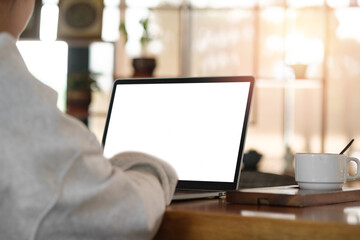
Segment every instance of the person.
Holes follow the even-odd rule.
[[[108,159],[104,159],[101,145],[82,123],[64,114],[56,108],[57,96],[55,91],[44,85],[30,74],[16,46],[16,40],[27,24],[34,5],[34,0],[0,0],[0,168],[0,231],[1,239],[71,239],[151,239],[159,228],[166,205],[170,203],[178,179],[173,168],[165,162],[147,154],[136,152],[125,152]]]

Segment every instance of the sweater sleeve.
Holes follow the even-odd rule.
[[[74,161],[65,175],[57,198],[40,223],[36,239],[149,239],[153,238],[161,223],[165,207],[171,200],[177,180],[174,170],[164,162],[146,154],[131,152],[117,155],[112,160],[112,166],[108,166],[108,160],[103,160],[101,156],[93,156],[82,153],[76,156]],[[97,164],[90,163],[99,160]],[[101,160],[104,166],[100,165]]]
[[[152,174],[158,178],[164,191],[164,199],[167,204],[170,204],[174,191],[177,181],[176,174],[174,170],[170,165],[163,161],[153,156],[144,153],[134,152],[126,152],[114,156],[111,160],[113,165],[117,166],[121,168],[126,171],[132,170],[139,171],[144,171]]]
[[[153,156],[137,152],[127,152],[116,155],[110,160],[103,157],[103,150],[93,134],[78,121],[52,108],[50,104],[42,108],[44,112],[51,120],[48,129],[42,131],[43,140],[40,148],[45,154],[37,164],[46,161],[49,167],[44,171],[53,171],[57,177],[53,189],[48,189],[55,193],[39,219],[34,239],[151,239],[160,226],[166,205],[170,203],[177,181],[177,176],[173,168],[165,162]],[[44,175],[42,181],[51,182],[47,177],[50,173]]]
[[[60,128],[65,128],[62,132],[76,134],[76,139],[70,144],[64,144],[60,151],[55,150],[52,154],[60,156],[66,152],[72,152],[71,156],[67,155],[68,161],[61,176],[53,199],[44,212],[38,223],[38,227],[34,239],[151,239],[156,233],[161,223],[166,205],[170,203],[177,181],[177,176],[173,168],[165,162],[153,156],[138,152],[127,152],[116,155],[110,160],[103,157],[101,148],[93,135],[84,128],[75,120],[58,113]],[[61,139],[65,136],[57,136]]]

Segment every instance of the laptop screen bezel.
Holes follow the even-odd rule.
[[[118,85],[133,84],[168,84],[189,83],[187,84],[196,83],[205,83],[228,82],[249,82],[250,84],[242,132],[239,146],[238,155],[233,182],[218,182],[196,181],[179,180],[177,186],[178,189],[188,189],[211,190],[228,190],[237,189],[239,183],[241,167],[248,125],[253,94],[255,81],[254,76],[222,76],[220,77],[190,77],[168,78],[144,78],[122,79],[117,79],[114,83],[106,119],[102,141],[102,146],[105,147],[107,133],[112,111],[115,94]]]

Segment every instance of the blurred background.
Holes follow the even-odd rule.
[[[101,141],[113,81],[118,78],[128,78],[140,76],[152,77],[255,75],[257,80],[246,144],[246,152],[255,152],[263,155],[256,170],[279,174],[293,174],[293,154],[300,152],[340,152],[351,139],[356,139],[348,154],[360,157],[360,94],[360,27],[360,0],[148,0],[37,0],[33,16],[18,45],[30,70],[36,77],[56,90],[59,97],[58,105],[60,109],[82,120]],[[136,72],[135,66],[140,58],[151,64],[153,72]]]

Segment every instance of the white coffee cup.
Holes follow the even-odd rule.
[[[331,190],[342,189],[344,183],[348,181],[355,180],[359,177],[360,173],[360,163],[358,159],[353,157],[348,157],[342,154],[332,154],[310,153],[300,153],[295,155],[295,179],[301,189],[322,190]],[[355,162],[357,166],[357,172],[354,176],[350,176],[348,172],[348,165],[351,161]]]

